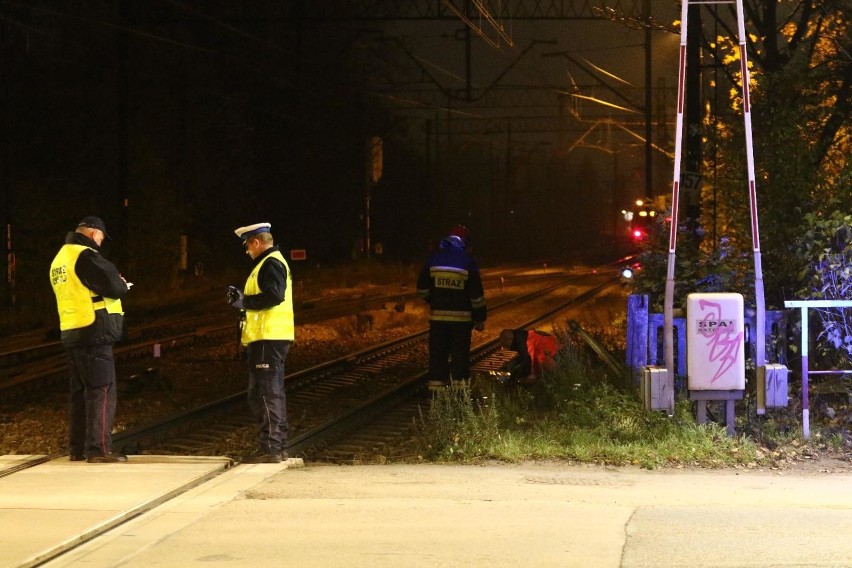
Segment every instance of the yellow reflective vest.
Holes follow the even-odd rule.
[[[295,336],[294,314],[292,296],[292,281],[289,266],[280,251],[273,251],[254,267],[247,280],[244,289],[244,295],[249,296],[259,294],[261,290],[258,283],[258,276],[262,266],[271,258],[275,258],[284,264],[287,269],[286,287],[283,301],[278,305],[262,310],[245,310],[245,320],[242,325],[241,342],[244,345],[261,340],[293,340]]]
[[[76,274],[75,267],[80,254],[85,250],[91,250],[97,253],[94,249],[83,245],[71,244],[65,244],[61,248],[51,264],[50,271],[50,281],[56,297],[61,331],[86,327],[94,323],[95,319],[95,310],[104,309],[111,314],[124,314],[120,299],[103,298],[85,286]]]

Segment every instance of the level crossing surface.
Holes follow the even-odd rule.
[[[132,519],[172,501],[193,488],[204,486],[206,491],[218,486],[233,463],[228,457],[131,456],[127,463],[105,464],[89,464],[84,461],[72,462],[66,457],[55,459],[0,477],[0,568],[38,566],[84,542],[102,535]],[[258,475],[264,476],[281,470],[281,464],[273,469],[261,466],[244,466],[240,480],[251,485],[258,481]],[[33,460],[41,460],[45,456],[0,456],[0,474]],[[234,487],[228,487],[227,497],[232,499]]]
[[[782,567],[787,566],[852,567],[852,544],[847,537],[852,527],[852,474],[735,469],[715,470],[666,469],[653,471],[556,463],[437,465],[326,466],[291,459],[281,464],[238,465],[221,472],[224,458],[130,457],[128,464],[87,464],[56,460],[0,479],[0,519],[2,531],[0,566],[85,566],[108,567],[197,566],[426,567],[442,566],[535,567]],[[74,541],[80,534],[124,517],[94,539],[42,563],[31,561],[49,547]],[[145,511],[138,511],[143,502],[152,503]]]

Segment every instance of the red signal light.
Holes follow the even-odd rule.
[[[632,232],[632,234],[633,238],[637,240],[641,239],[644,237],[644,233],[640,230],[635,228]]]

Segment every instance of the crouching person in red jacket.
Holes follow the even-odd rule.
[[[515,351],[519,354],[506,366],[511,372],[511,377],[519,383],[526,384],[532,384],[539,379],[543,372],[556,366],[554,358],[561,348],[561,344],[556,337],[543,331],[518,329],[517,330],[505,329],[501,332],[499,340],[502,348],[508,350]]]

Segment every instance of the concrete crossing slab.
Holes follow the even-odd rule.
[[[128,463],[106,464],[92,464],[68,461],[67,457],[51,460],[0,479],[0,566],[19,568],[35,566],[90,538],[100,534],[220,474],[232,466],[231,459],[224,457],[130,456]],[[19,463],[26,456],[4,456],[3,464]]]

